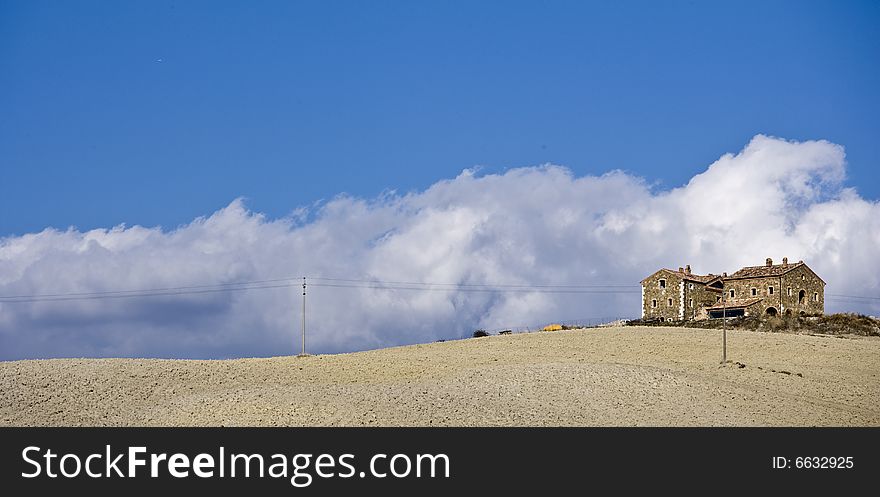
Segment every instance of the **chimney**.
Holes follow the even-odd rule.
[[[679,267],[678,270],[679,273],[683,273],[684,271],[682,267]]]
[[[725,277],[727,277],[727,273],[725,272],[723,272],[722,276]]]
[[[773,265],[772,259],[771,258],[767,258],[766,261],[766,266],[770,267],[771,266]]]
[[[689,275],[691,274],[691,269],[690,265],[686,265],[685,268],[685,273]]]
[[[789,266],[788,265],[788,259],[787,257],[783,257],[782,261],[782,265],[785,267]]]

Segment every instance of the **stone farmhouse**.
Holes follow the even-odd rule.
[[[675,320],[696,320],[735,316],[820,315],[824,313],[824,288],[826,283],[802,261],[790,264],[787,258],[782,258],[782,264],[773,264],[772,259],[767,258],[765,264],[761,266],[745,267],[729,275],[725,273],[701,275],[692,273],[689,265],[677,270],[661,269],[641,281],[642,293],[642,310],[641,315],[643,319]]]

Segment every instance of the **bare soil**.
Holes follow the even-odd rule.
[[[832,337],[741,331],[728,332],[728,364],[721,366],[721,332],[717,330],[624,327],[546,332],[488,337],[336,355],[207,361],[128,359],[70,359],[0,362],[0,426],[609,426],[880,426],[880,337]]]

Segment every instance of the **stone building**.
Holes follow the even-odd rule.
[[[641,281],[642,293],[642,319],[689,320],[735,316],[774,315],[820,315],[824,313],[824,290],[825,282],[802,261],[790,265],[787,258],[783,258],[782,264],[775,265],[769,257],[763,266],[744,267],[728,276],[727,273],[701,275],[692,273],[689,265],[677,270],[661,269]]]

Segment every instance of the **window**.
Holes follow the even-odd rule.
[[[792,289],[790,286],[787,290],[787,296],[792,296]]]
[[[757,289],[755,288],[751,288],[751,294],[752,296],[756,296],[757,294]]]
[[[814,301],[818,302],[819,298],[818,297],[818,293],[814,293],[813,298]]]
[[[666,288],[666,280],[664,279],[660,279],[659,282],[659,287],[662,288]]]
[[[802,281],[805,281],[806,277],[805,275],[802,275]]]
[[[804,290],[800,290],[798,294],[798,302],[799,304],[803,304],[805,300],[805,292]]]
[[[692,290],[694,289],[694,284],[692,283],[689,284],[689,289]]]
[[[652,301],[652,308],[656,308],[657,306],[657,301],[658,300],[654,299]]]
[[[729,292],[730,299],[731,298],[735,298],[735,290],[733,289],[732,288]]]
[[[721,301],[721,297],[716,297],[716,302],[720,302]]]
[[[674,299],[670,298],[668,300],[668,306],[673,306],[673,300]]]
[[[689,299],[689,306],[692,307],[693,307],[693,299]]]
[[[768,293],[769,295],[773,295],[774,293],[774,288],[775,287],[772,286],[768,287]]]

